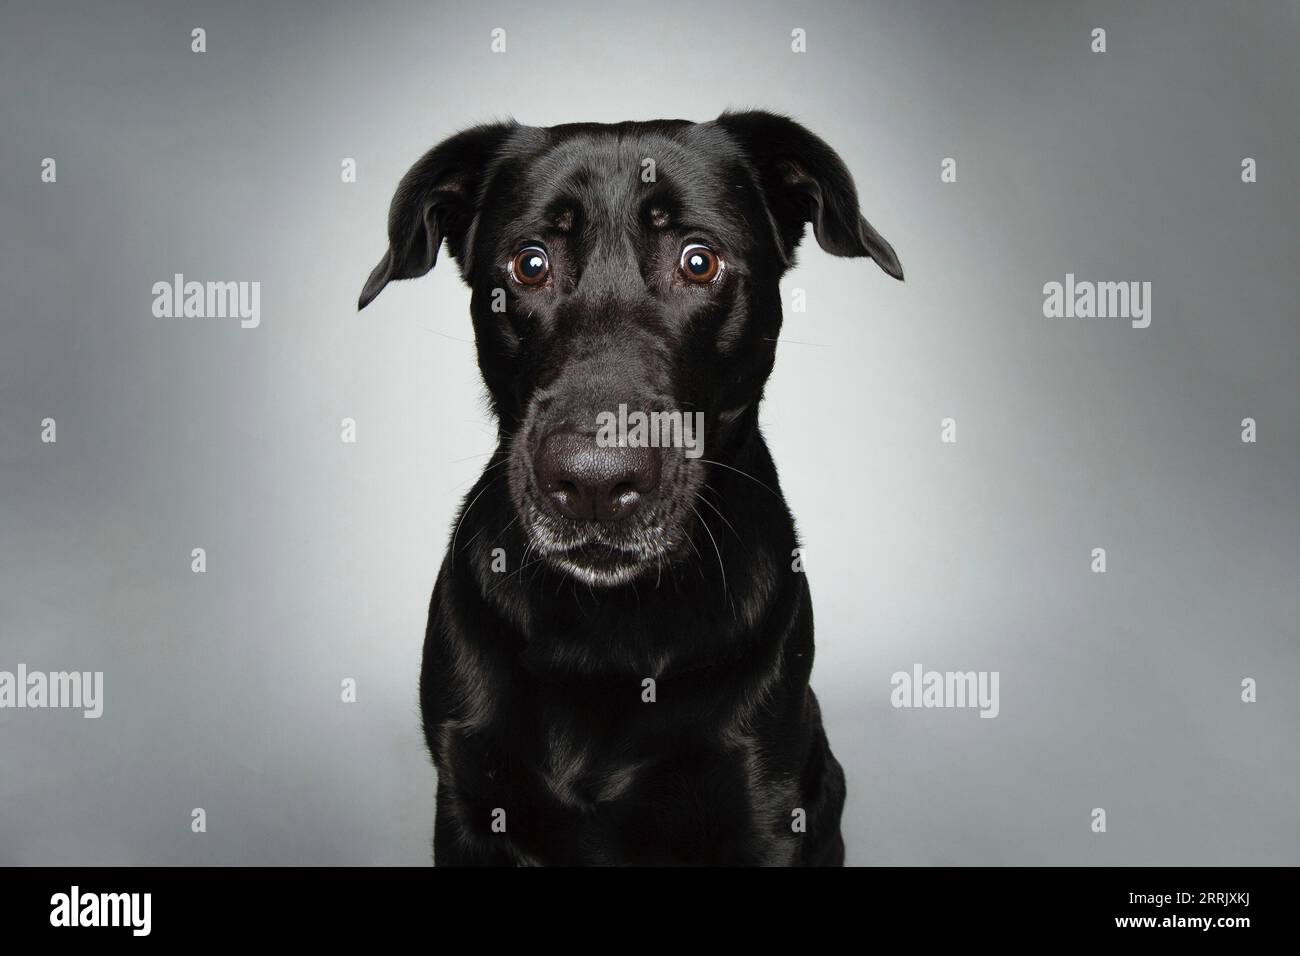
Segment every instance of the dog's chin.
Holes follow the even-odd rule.
[[[645,557],[639,554],[601,544],[590,544],[546,555],[543,559],[554,568],[589,586],[613,587],[629,583],[656,570],[661,562],[656,556]]]
[[[631,583],[639,578],[661,572],[665,564],[672,561],[686,545],[685,529],[675,530],[652,523],[630,527],[613,527],[596,523],[586,524],[562,521],[534,506],[524,509],[521,518],[533,553],[549,567],[589,586],[612,587]]]

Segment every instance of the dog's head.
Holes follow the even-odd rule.
[[[761,112],[729,113],[712,122],[664,121],[534,128],[507,123],[470,128],[438,145],[417,162],[399,184],[389,213],[389,249],[364,286],[358,307],[364,308],[392,280],[422,276],[433,267],[444,239],[471,289],[479,365],[509,449],[508,485],[529,543],[551,564],[591,584],[618,584],[685,552],[697,514],[694,505],[711,463],[723,463],[745,430],[756,426],[756,408],[772,366],[781,319],[779,284],[809,221],[820,246],[832,255],[872,257],[891,277],[903,278],[895,252],[861,215],[852,178],[838,155],[822,140],[786,117]]]

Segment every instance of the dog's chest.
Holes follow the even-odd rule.
[[[561,805],[590,808],[614,802],[628,795],[653,769],[657,762],[656,751],[635,733],[607,727],[597,734],[567,718],[552,719],[539,726],[543,738],[538,752],[540,759],[532,763],[536,785]]]
[[[588,807],[611,804],[624,799],[644,799],[647,791],[654,791],[658,776],[671,772],[688,755],[716,751],[717,745],[710,735],[701,735],[697,721],[691,734],[690,717],[697,710],[681,699],[661,704],[654,682],[630,681],[620,685],[540,684],[516,719],[515,727],[529,727],[526,758],[536,781],[552,799],[569,806]]]
[[[682,835],[747,826],[745,810],[755,781],[745,772],[752,755],[714,732],[720,723],[688,689],[663,683],[654,695],[636,681],[626,686],[545,685],[516,690],[490,726],[456,734],[453,772],[459,799],[464,800],[468,818],[482,823],[496,814],[509,820],[508,828],[494,837],[509,843],[520,859],[538,862],[583,861],[636,858],[647,852],[666,862],[689,854],[681,849]]]

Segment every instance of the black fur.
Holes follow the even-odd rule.
[[[779,283],[809,222],[820,245],[833,255],[873,257],[892,277],[903,278],[895,253],[860,214],[852,177],[831,147],[786,117],[747,111],[704,123],[673,121],[531,128],[508,122],[468,129],[431,150],[402,179],[390,209],[388,251],[364,287],[362,308],[391,280],[424,275],[444,240],[470,286],[479,365],[499,424],[499,447],[460,511],[431,602],[420,688],[425,733],[438,774],[434,858],[439,865],[714,864],[840,865],[844,776],[830,750],[809,679],[814,651],[812,609],[805,575],[792,569],[797,538],[757,418],[781,323]],[[597,411],[631,408],[705,413],[703,457],[663,448],[657,486],[633,517],[614,523],[566,518],[539,487],[533,461],[540,441],[558,428],[591,432]],[[703,287],[684,280],[678,257],[686,242],[704,241],[724,260],[719,279]],[[552,268],[546,284],[529,288],[512,277],[508,265],[520,246],[544,244]],[[654,160],[654,182],[643,180],[646,159]],[[654,702],[646,702],[645,679],[654,679]]]

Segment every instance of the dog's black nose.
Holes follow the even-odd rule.
[[[659,482],[660,464],[658,449],[647,447],[601,447],[594,436],[570,432],[560,432],[547,436],[535,454],[534,465],[540,487],[556,504],[562,513],[571,518],[619,521],[634,513]]]

